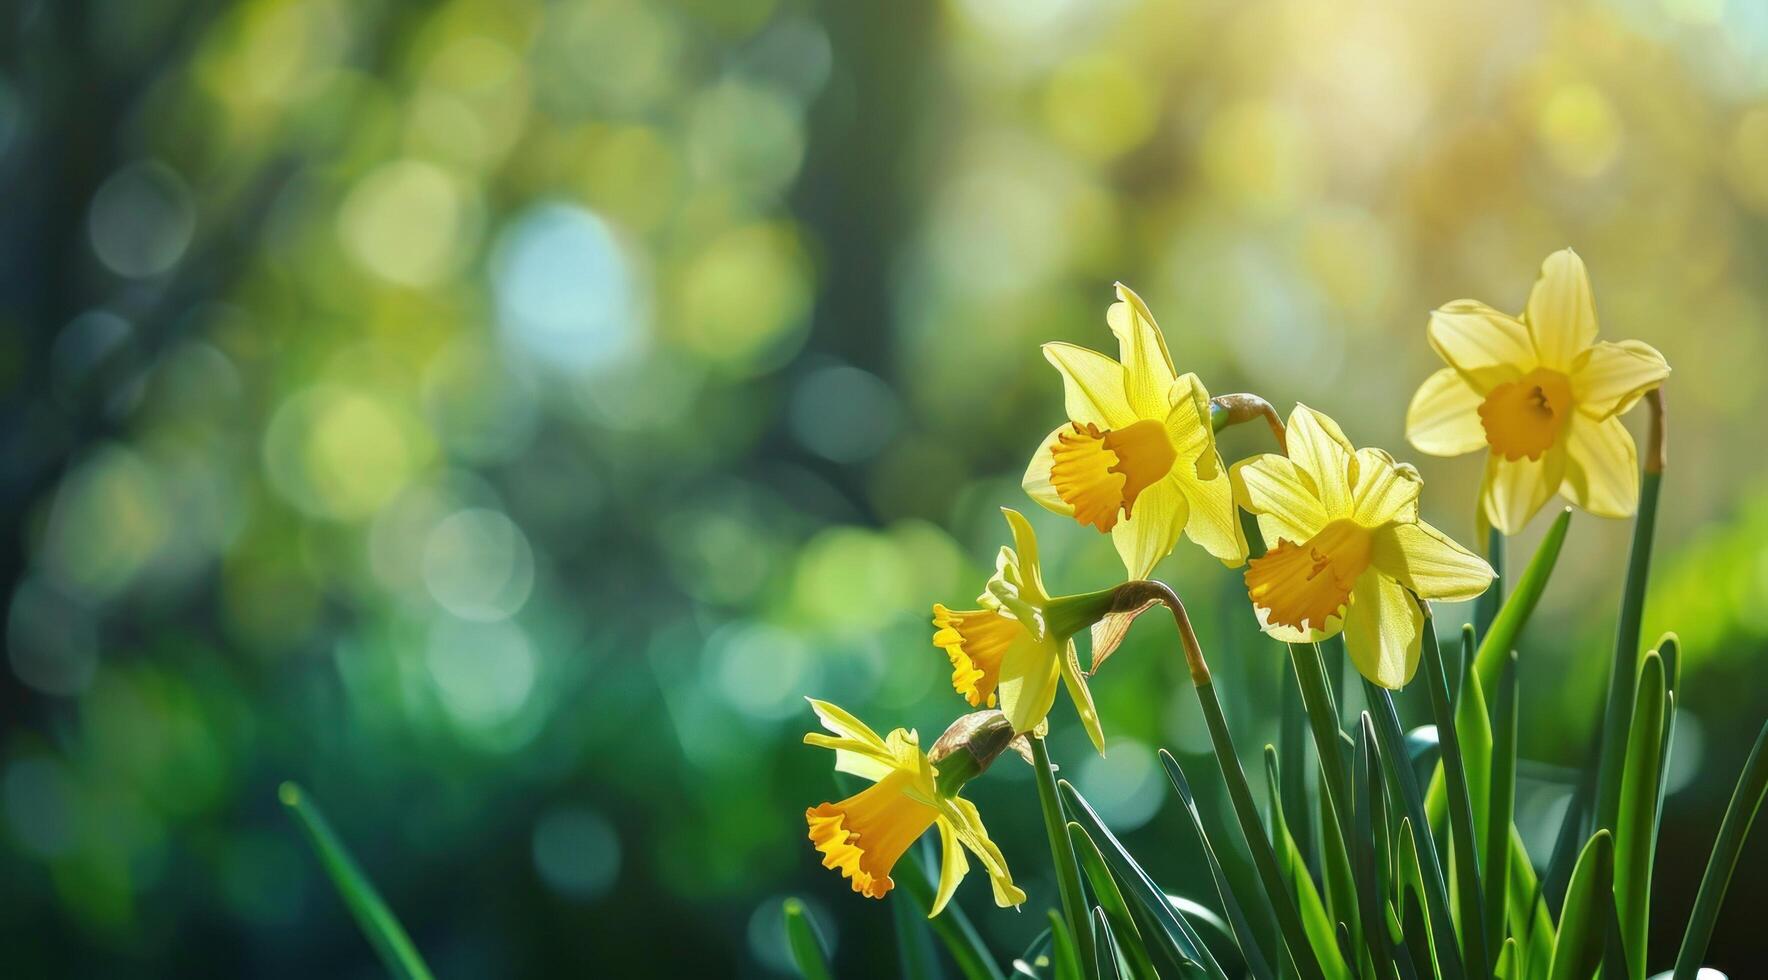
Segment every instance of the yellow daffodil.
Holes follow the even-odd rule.
[[[1411,678],[1418,663],[1423,616],[1409,592],[1426,599],[1464,600],[1482,594],[1495,574],[1485,562],[1418,517],[1420,482],[1416,470],[1378,449],[1354,449],[1333,420],[1305,406],[1297,406],[1288,421],[1288,456],[1266,454],[1235,464],[1231,475],[1239,503],[1256,516],[1269,550],[1250,561],[1244,577],[1262,629],[1284,642],[1312,642],[1343,632],[1350,657],[1364,676],[1383,687],[1398,688]]]
[[[996,904],[1002,907],[1021,905],[1027,896],[1013,884],[1002,853],[990,839],[974,804],[941,788],[934,763],[919,746],[915,731],[898,728],[883,739],[857,718],[831,703],[807,699],[828,733],[807,733],[804,743],[836,751],[835,769],[872,782],[868,788],[838,803],[823,803],[805,810],[809,838],[824,856],[822,863],[850,880],[854,892],[880,899],[894,887],[889,872],[908,849],[929,827],[937,827],[943,847],[937,891],[928,917],[942,911],[969,868],[965,848],[976,855],[991,878]]]
[[[1233,507],[1231,491],[1211,427],[1208,391],[1194,374],[1177,375],[1161,332],[1141,298],[1120,283],[1116,286],[1118,301],[1108,309],[1107,320],[1120,345],[1120,360],[1064,342],[1043,345],[1044,356],[1063,376],[1067,421],[1044,439],[1024,476],[1024,490],[1044,507],[1110,533],[1131,579],[1145,578],[1184,533],[1231,568],[1245,561],[1247,547]]]
[[[1043,722],[1053,704],[1059,678],[1067,687],[1084,726],[1095,747],[1103,754],[1104,742],[1099,720],[1079,664],[1072,635],[1091,623],[1068,612],[1078,606],[1104,612],[1098,596],[1050,598],[1042,581],[1035,534],[1023,514],[1003,507],[1015,544],[1001,549],[997,559],[997,571],[977,601],[985,608],[956,612],[941,604],[934,604],[934,643],[951,659],[953,688],[974,707],[993,706],[998,696],[1002,710],[1016,732],[1031,733]]]
[[[1547,257],[1520,319],[1468,299],[1453,302],[1432,313],[1427,331],[1431,345],[1448,365],[1427,379],[1413,398],[1407,417],[1408,438],[1419,451],[1450,457],[1489,448],[1481,495],[1484,518],[1504,534],[1516,534],[1557,491],[1586,512],[1620,518],[1635,513],[1640,495],[1636,445],[1619,416],[1671,371],[1661,353],[1641,341],[1600,342],[1591,286],[1582,260],[1568,248]]]

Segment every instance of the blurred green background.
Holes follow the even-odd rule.
[[[1426,516],[1470,544],[1479,461],[1418,458],[1402,439],[1407,399],[1436,363],[1422,332],[1429,309],[1464,295],[1519,310],[1542,256],[1569,243],[1590,265],[1606,338],[1649,340],[1669,356],[1673,440],[1646,631],[1680,630],[1687,665],[1657,883],[1665,963],[1765,698],[1768,476],[1761,459],[1768,210],[1768,6],[1740,0],[1453,4],[957,0],[876,4],[743,0],[253,0],[13,0],[0,6],[0,490],[5,502],[5,653],[0,679],[0,925],[11,975],[377,975],[372,955],[275,799],[280,779],[310,787],[441,975],[772,975],[784,968],[779,898],[801,893],[853,975],[894,972],[889,905],[854,897],[803,840],[802,808],[836,795],[826,753],[800,746],[810,693],[931,739],[961,707],[927,626],[931,602],[967,602],[991,567],[1028,453],[1061,416],[1059,384],[1036,345],[1057,338],[1111,350],[1103,315],[1114,278],[1140,290],[1164,325],[1177,361],[1211,387],[1315,405],[1424,471]],[[1190,831],[1151,754],[1167,745],[1191,768],[1209,820],[1228,826],[1196,704],[1164,625],[1142,624],[1095,684],[1112,752],[1094,757],[1066,705],[1054,714],[1053,757],[1170,888],[1213,904]],[[1560,572],[1524,645],[1521,821],[1540,862],[1598,715],[1629,524],[1577,515]],[[1272,739],[1285,658],[1256,632],[1237,577],[1188,543],[1159,570],[1191,603],[1244,750]],[[1055,899],[1028,769],[1008,758],[972,792],[1037,911]],[[1757,835],[1709,958],[1738,978],[1761,963],[1768,843]],[[1051,586],[1073,592],[1112,584],[1122,568],[1101,535],[1037,512]],[[958,897],[1002,952],[1021,949],[1043,917],[997,910],[975,880]],[[1268,448],[1257,431],[1225,436],[1229,460]]]

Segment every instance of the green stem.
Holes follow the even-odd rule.
[[[1044,819],[1055,869],[1063,912],[1078,949],[1084,975],[1092,975],[1096,969],[1096,953],[1092,938],[1092,926],[1080,882],[1078,865],[1067,830],[1067,821],[1063,815],[1044,738],[1033,736],[1031,740],[1038,798]]]
[[[1646,396],[1652,412],[1651,442],[1644,461],[1639,504],[1632,541],[1609,678],[1608,695],[1602,720],[1595,817],[1597,828],[1614,830],[1620,800],[1621,786],[1640,652],[1640,637],[1645,593],[1649,576],[1653,536],[1662,477],[1665,431],[1662,394],[1655,390]]]

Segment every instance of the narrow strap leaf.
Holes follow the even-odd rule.
[[[832,975],[822,943],[807,915],[802,901],[796,898],[787,898],[782,905],[789,950],[794,963],[804,980],[832,980]]]
[[[1267,745],[1265,754],[1267,771],[1267,785],[1270,796],[1271,830],[1272,841],[1285,879],[1296,899],[1309,941],[1329,980],[1349,980],[1351,975],[1349,966],[1340,955],[1336,943],[1333,924],[1287,823],[1282,794],[1283,782],[1274,749]]]
[[[1378,879],[1375,834],[1385,832],[1384,820],[1378,819],[1382,791],[1379,784],[1381,762],[1376,748],[1373,722],[1365,711],[1361,716],[1353,776],[1356,798],[1356,814],[1354,856],[1354,873],[1357,884],[1359,908],[1363,919],[1364,940],[1379,977],[1396,978],[1393,950],[1382,914],[1384,887]]]
[[[1646,656],[1640,667],[1626,757],[1615,829],[1616,866],[1615,897],[1619,908],[1621,941],[1631,967],[1633,980],[1644,980],[1650,888],[1661,772],[1666,695],[1662,658],[1654,651]]]
[[[432,974],[406,932],[308,794],[294,782],[283,782],[278,791],[279,801],[288,809],[304,832],[334,886],[387,969],[393,976],[407,980],[430,980]]]
[[[1160,761],[1192,822],[1224,910],[1249,972],[1260,980],[1269,980],[1274,976],[1210,841],[1189,785],[1176,759],[1164,748],[1159,751]],[[1274,821],[1283,817],[1273,808]]]
[[[1091,885],[1093,894],[1098,900],[1097,908],[1103,911],[1117,942],[1117,950],[1130,966],[1130,975],[1136,977],[1155,976],[1155,969],[1145,949],[1144,944],[1118,886],[1111,876],[1096,845],[1077,822],[1069,822],[1066,828],[1082,871]],[[1106,959],[1101,950],[1100,960]]]
[[[1518,728],[1517,722],[1518,683],[1516,654],[1512,651],[1506,656],[1504,669],[1495,692],[1491,730],[1493,746],[1490,765],[1483,882],[1486,902],[1484,915],[1486,949],[1492,963],[1497,963],[1505,944],[1512,839],[1510,833],[1514,812]]]
[[[1648,469],[1644,472],[1618,622],[1607,697],[1601,722],[1595,817],[1597,828],[1614,829],[1620,804],[1621,784],[1630,726],[1628,720],[1634,705],[1634,689],[1640,649],[1640,634],[1646,587],[1649,576],[1653,534],[1662,474]]]
[[[1744,766],[1733,795],[1721,822],[1717,839],[1699,887],[1694,907],[1674,967],[1674,980],[1695,980],[1707,947],[1741,850],[1768,788],[1768,725],[1764,725]]]
[[[1052,959],[1055,965],[1057,980],[1084,980],[1085,976],[1081,969],[1075,944],[1065,919],[1056,910],[1052,909],[1047,912],[1051,925]]]
[[[1478,868],[1477,843],[1462,747],[1458,737],[1453,709],[1449,701],[1447,678],[1433,620],[1426,608],[1423,628],[1421,677],[1428,691],[1441,742],[1443,765],[1449,800],[1450,836],[1456,864],[1455,883],[1459,900],[1462,955],[1469,977],[1485,977],[1490,975],[1484,944],[1483,909]]]
[[[1612,900],[1614,854],[1612,838],[1607,830],[1599,830],[1586,844],[1574,869],[1567,893],[1549,972],[1549,980],[1588,980],[1602,962]]]
[[[927,918],[934,896],[933,880],[927,872],[928,849],[911,850],[893,869],[892,876],[912,901],[916,917],[939,938],[966,980],[1004,980],[1004,975],[973,923],[956,902],[949,903],[937,917]]]

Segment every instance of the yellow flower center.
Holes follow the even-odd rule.
[[[1562,373],[1545,368],[1538,368],[1515,381],[1497,385],[1487,395],[1478,410],[1489,444],[1495,452],[1512,462],[1527,457],[1535,461],[1556,442],[1570,416],[1573,402],[1569,379]]]
[[[1337,520],[1330,523],[1305,543],[1299,545],[1282,539],[1262,557],[1251,560],[1244,577],[1251,600],[1265,615],[1268,622],[1298,629],[1325,630],[1328,619],[1342,612],[1358,577],[1370,564],[1372,532],[1350,520]]]
[[[932,641],[935,646],[945,651],[952,664],[952,681],[954,688],[972,707],[994,706],[1001,664],[1005,651],[1025,630],[1022,625],[991,610],[954,612],[941,604],[935,604],[933,625],[937,628]]]
[[[1108,532],[1118,520],[1119,511],[1127,519],[1140,492],[1169,474],[1177,456],[1161,422],[1145,418],[1119,430],[1102,429],[1092,424],[1071,423],[1069,429],[1060,434],[1052,452],[1051,484],[1062,500],[1074,508],[1075,520]]]
[[[911,772],[899,770],[890,774],[859,793],[839,803],[823,803],[806,811],[809,838],[824,855],[823,866],[841,871],[843,877],[850,879],[853,890],[870,898],[882,898],[894,885],[888,874],[907,848],[933,823],[939,811],[904,794],[905,787],[915,778]]]

